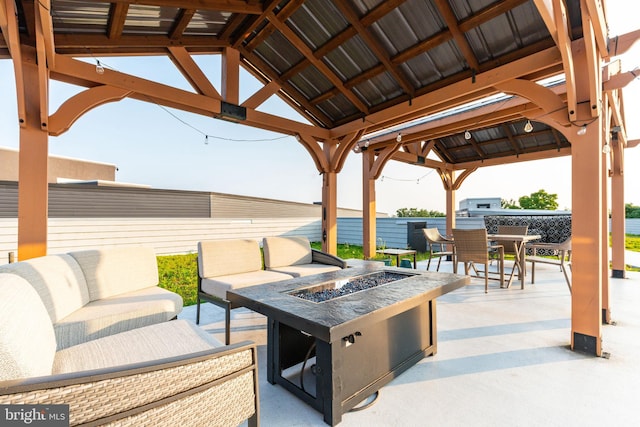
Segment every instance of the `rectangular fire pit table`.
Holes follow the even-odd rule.
[[[227,291],[227,298],[234,306],[243,306],[266,316],[268,320],[267,351],[267,379],[272,384],[279,384],[322,413],[327,424],[336,425],[341,421],[342,415],[373,395],[384,385],[426,356],[435,354],[437,349],[436,328],[436,298],[469,283],[469,277],[446,273],[421,271],[375,265],[364,266]],[[322,302],[315,302],[296,296],[356,281],[361,277],[390,276],[401,275],[398,280]]]

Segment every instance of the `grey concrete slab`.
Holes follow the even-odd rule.
[[[527,282],[523,291],[518,284],[508,289],[499,289],[497,281],[489,282],[489,293],[485,295],[483,280],[473,279],[470,285],[439,298],[437,307],[438,351],[436,355],[424,359],[381,389],[378,399],[370,408],[344,415],[341,426],[601,426],[636,426],[638,394],[640,387],[640,273],[627,272],[627,279],[611,279],[612,317],[616,324],[602,326],[603,348],[610,358],[598,358],[571,351],[569,347],[571,331],[571,298],[562,274],[556,266],[540,265],[536,270],[536,285]],[[263,426],[324,426],[322,415],[279,386],[269,384],[266,380],[266,319],[245,309],[232,310],[232,341],[253,340],[259,345],[261,422]],[[219,339],[223,339],[223,310],[206,303],[203,307],[203,327]],[[186,307],[180,317],[195,320],[195,307]],[[451,262],[442,267],[451,272]]]

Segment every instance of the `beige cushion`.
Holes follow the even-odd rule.
[[[55,332],[59,350],[88,341],[157,323],[165,322],[175,317],[181,312],[183,304],[182,298],[177,294],[156,286],[91,302],[54,325]]]
[[[294,277],[299,277],[339,270],[342,268],[337,266],[317,263],[297,265],[278,267],[270,271],[283,273],[288,274]]]
[[[19,276],[11,274],[0,274],[0,381],[21,378],[50,375],[56,349],[56,343],[54,333],[49,314],[38,294],[28,282]]]
[[[312,253],[309,241],[306,237],[297,236],[295,237],[267,237],[263,239],[263,247],[265,264],[265,268],[272,269],[279,267],[293,265],[308,264],[312,263]]]
[[[242,239],[234,239],[232,240],[215,240],[198,242],[198,264],[200,277],[204,278],[222,276],[253,271],[262,270],[262,258],[258,242],[254,240]]]
[[[158,285],[158,275],[157,260],[154,252],[151,248],[143,247],[121,247],[116,248],[72,252],[68,254],[75,258],[83,271],[86,279],[90,300],[92,301]]]
[[[291,279],[291,275],[273,271],[258,270],[251,272],[238,274],[234,274],[209,278],[203,278],[201,282],[201,288],[203,292],[217,297],[222,299],[226,299],[226,293],[228,290],[277,281]]]
[[[27,280],[38,293],[48,312],[52,323],[57,322],[90,301],[86,282],[80,267],[73,257],[66,254],[46,256],[6,265],[0,267],[0,272],[9,272],[20,276]]]
[[[62,350],[57,353],[53,365],[53,373],[57,374],[105,368],[168,358],[196,352],[208,350],[222,346],[222,344],[206,332],[187,320],[176,320],[133,330],[91,341]]]

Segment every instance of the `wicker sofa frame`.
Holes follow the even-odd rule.
[[[247,341],[232,345],[182,356],[114,368],[0,382],[0,404],[69,404],[70,426],[95,426],[99,425],[142,426],[174,425],[187,426],[225,426],[238,425],[247,420],[249,426],[259,426],[259,401],[256,345]]]

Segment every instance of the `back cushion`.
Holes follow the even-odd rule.
[[[69,315],[89,302],[89,296],[86,282],[82,270],[74,258],[66,254],[58,254],[41,257],[6,265],[0,267],[0,272],[12,273],[22,277],[32,286],[39,295],[46,308],[52,322],[55,323]]]
[[[305,237],[299,236],[293,237],[267,237],[263,239],[263,248],[266,268],[275,268],[284,266],[306,264],[312,263],[312,253],[309,240]]]
[[[153,249],[145,247],[122,247],[114,248],[71,252],[70,255],[75,258],[83,271],[86,279],[90,300],[93,301],[158,285],[158,271],[156,255]]]
[[[19,276],[12,274],[0,273],[0,381],[30,377],[51,375],[56,349],[56,341],[51,321],[48,313],[38,294],[26,280]]]
[[[200,278],[208,278],[232,274],[236,274],[262,270],[262,258],[258,242],[254,240],[244,239],[235,239],[233,240],[215,240],[198,242],[198,265]]]

